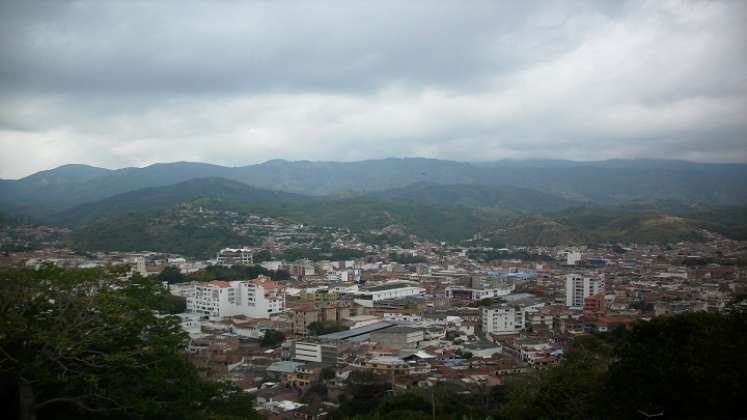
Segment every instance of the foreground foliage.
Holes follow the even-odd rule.
[[[0,373],[3,377],[4,405],[13,416],[24,419],[45,418],[161,418],[166,419],[251,418],[255,416],[251,399],[229,385],[206,382],[199,377],[196,370],[180,353],[187,339],[175,317],[158,315],[157,310],[168,310],[167,293],[156,281],[136,276],[128,280],[117,279],[118,271],[108,272],[101,269],[60,269],[49,266],[36,270],[0,270]]]
[[[662,413],[658,418],[691,419],[722,419],[743,418],[747,413],[747,409],[742,403],[747,391],[747,318],[742,312],[725,315],[705,313],[692,313],[673,317],[655,319],[649,322],[638,322],[630,331],[620,330],[601,339],[593,336],[584,336],[575,340],[566,360],[560,365],[510,387],[508,402],[501,409],[502,417],[512,419],[557,418],[570,419],[629,419]]]

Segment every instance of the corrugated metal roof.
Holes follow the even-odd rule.
[[[274,372],[286,373],[290,373],[294,372],[296,368],[305,364],[305,363],[301,362],[287,361],[279,361],[273,363],[267,367],[267,371]]]
[[[371,332],[380,330],[394,326],[395,324],[389,322],[381,321],[358,328],[319,336],[319,339],[325,341],[335,341],[344,340],[370,333]]]

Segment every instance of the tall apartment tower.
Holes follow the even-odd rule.
[[[566,277],[566,306],[579,309],[583,308],[585,298],[598,293],[604,289],[605,284],[603,276],[595,276],[575,274],[568,274]]]

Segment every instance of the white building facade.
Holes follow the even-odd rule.
[[[506,304],[503,304],[490,307],[484,307],[481,313],[482,329],[485,334],[503,335],[508,334],[516,334],[525,328],[526,321],[525,318],[525,313],[522,308]]]
[[[215,261],[216,265],[230,266],[235,265],[246,265],[253,264],[253,250],[248,248],[241,248],[237,249],[229,248],[224,248],[217,253]]]
[[[331,271],[327,273],[327,282],[339,283],[360,282],[361,278],[361,269],[347,269],[345,270]]]
[[[568,274],[566,277],[566,306],[573,308],[583,308],[585,298],[598,293],[604,289],[605,283],[603,276],[595,276],[575,274]]]
[[[285,311],[285,287],[271,280],[267,277],[261,276],[256,279],[245,281],[231,281],[231,282],[216,280],[206,283],[201,283],[194,285],[194,292],[187,300],[187,311],[204,314],[214,318],[220,318],[241,315],[253,318],[268,318],[272,315]]]

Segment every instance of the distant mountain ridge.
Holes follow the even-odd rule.
[[[514,215],[514,211],[509,209],[480,209],[455,204],[439,205],[386,199],[372,195],[361,195],[349,197],[315,197],[254,188],[238,182],[221,178],[202,178],[186,181],[175,185],[147,188],[122,194],[66,210],[48,217],[50,223],[77,228],[96,225],[97,229],[87,229],[91,236],[108,229],[104,226],[129,215],[154,215],[158,212],[173,209],[181,204],[200,205],[213,209],[240,211],[321,226],[336,226],[362,231],[400,224],[408,226],[411,232],[427,238],[461,239],[465,233],[471,234],[493,225],[497,220]],[[466,191],[469,195],[472,186],[467,186]]]
[[[213,178],[190,179],[177,184],[158,187],[150,187],[121,194],[103,199],[93,203],[89,203],[52,215],[49,220],[54,223],[73,226],[86,224],[98,219],[124,213],[141,213],[169,209],[183,203],[202,199],[218,201],[222,201],[230,205],[234,204],[258,208],[265,206],[297,205],[309,201],[310,197],[296,194],[255,188],[241,183],[223,178]]]
[[[141,189],[79,206],[53,215],[51,221],[75,228],[74,243],[76,247],[128,250],[165,248],[166,243],[159,242],[158,235],[163,235],[175,250],[195,252],[199,243],[214,245],[237,239],[228,225],[212,228],[184,225],[168,215],[180,207],[225,210],[266,216],[317,226],[335,226],[366,234],[395,225],[405,235],[414,234],[421,238],[434,240],[461,241],[478,234],[514,245],[554,245],[608,242],[674,242],[682,240],[701,240],[706,237],[704,230],[723,234],[736,239],[746,238],[745,208],[725,210],[711,209],[702,206],[690,207],[675,201],[636,202],[630,205],[606,207],[564,199],[554,195],[520,188],[477,185],[437,185],[421,183],[385,192],[337,197],[315,197],[254,188],[238,182],[221,178],[199,178],[173,185]],[[181,241],[190,242],[185,248]]]
[[[256,188],[317,196],[377,193],[405,188],[413,184],[460,185],[527,189],[568,200],[600,204],[617,204],[635,200],[666,199],[703,203],[712,206],[747,206],[747,164],[704,164],[681,161],[639,160],[616,160],[596,162],[549,161],[502,161],[471,163],[419,158],[407,158],[344,162],[320,162],[275,160],[255,165],[233,167],[191,162],[161,163],[146,167],[111,170],[81,165],[69,165],[35,174],[19,180],[3,180],[0,184],[0,211],[44,218],[61,211],[121,194],[146,188],[172,185],[198,178],[218,177],[233,180]],[[483,199],[478,196],[472,198],[478,203]]]
[[[587,203],[583,201],[573,200],[554,194],[523,188],[502,185],[498,186],[475,184],[454,184],[442,185],[424,182],[414,184],[404,187],[370,194],[370,196],[385,200],[443,206],[454,206],[498,208],[522,212],[545,211],[559,210]]]

